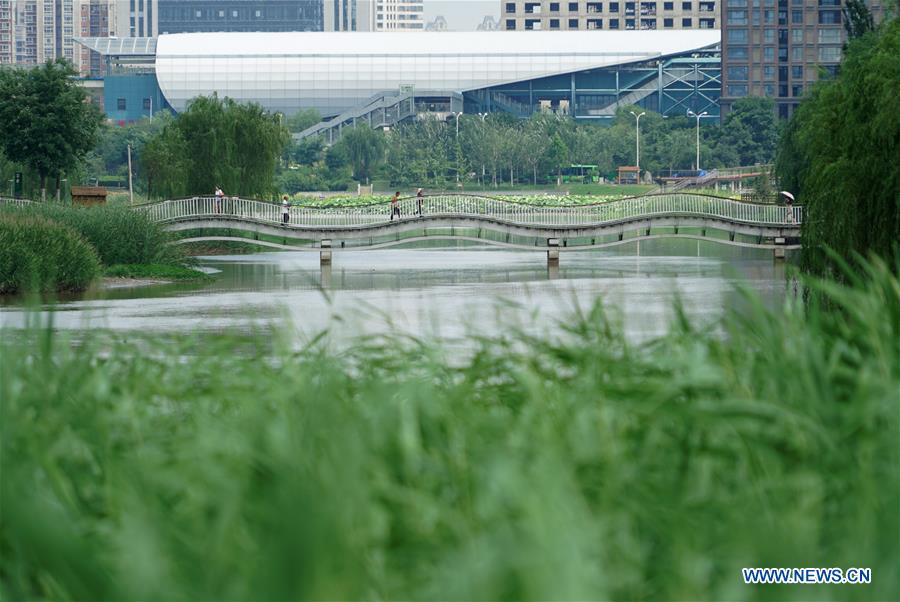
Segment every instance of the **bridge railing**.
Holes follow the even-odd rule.
[[[689,194],[664,194],[630,198],[601,204],[572,206],[539,206],[471,195],[448,194],[424,197],[422,213],[428,216],[472,216],[525,225],[582,226],[666,215],[687,215],[717,218],[734,222],[768,225],[796,225],[802,222],[803,208],[752,204],[717,197]],[[282,223],[282,209],[280,204],[236,198],[195,197],[147,205],[143,209],[156,221],[176,221],[193,218],[222,217],[273,223]],[[391,207],[386,203],[352,207],[293,206],[289,209],[291,226],[350,227],[381,223],[390,219]],[[403,220],[416,217],[418,208],[416,198],[405,198],[398,203]]]

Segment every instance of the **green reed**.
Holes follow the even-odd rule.
[[[84,290],[100,274],[100,264],[97,254],[91,245],[74,229],[46,218],[30,214],[0,212],[0,294],[15,293],[30,291],[73,291]]]
[[[598,306],[575,317],[563,340],[543,340],[518,332],[502,338],[474,338],[472,355],[460,359],[439,343],[406,339],[364,340],[343,354],[325,351],[315,342],[300,353],[273,337],[133,337],[125,342],[97,335],[72,345],[45,325],[0,338],[0,596],[7,599],[110,600],[352,600],[356,599],[709,600],[817,599],[884,600],[900,598],[900,284],[877,259],[859,268],[860,277],[846,286],[811,280],[812,301],[771,312],[750,294],[740,314],[727,314],[716,333],[695,329],[680,313],[666,337],[634,347]],[[872,567],[870,586],[744,586],[739,569],[753,567]]]

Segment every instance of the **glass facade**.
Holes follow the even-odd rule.
[[[158,0],[158,31],[162,33],[211,32],[311,31],[322,31],[324,27],[324,9],[323,0],[233,0],[226,2],[219,0]]]

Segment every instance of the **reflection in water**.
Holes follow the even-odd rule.
[[[248,332],[264,326],[292,323],[301,341],[328,328],[339,342],[363,334],[395,332],[456,338],[470,333],[489,334],[516,327],[535,333],[559,332],[558,322],[599,300],[624,323],[628,336],[637,341],[664,333],[676,297],[683,297],[688,314],[701,322],[711,322],[738,299],[734,289],[739,283],[758,292],[767,304],[781,303],[785,288],[783,268],[763,252],[704,244],[698,258],[694,241],[643,242],[640,257],[632,250],[563,252],[559,266],[548,267],[545,253],[473,248],[462,250],[412,249],[334,253],[333,265],[321,270],[316,253],[265,253],[252,255],[201,258],[202,265],[222,270],[214,282],[174,284],[148,288],[108,290],[44,305],[44,311],[53,311],[57,328],[79,330],[102,328],[127,331],[196,332]],[[16,302],[8,300],[0,310],[0,325],[22,327],[26,314]]]

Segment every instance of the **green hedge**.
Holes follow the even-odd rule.
[[[171,263],[181,258],[181,251],[168,244],[172,236],[142,212],[125,207],[105,206],[84,208],[44,203],[35,203],[25,207],[7,208],[2,211],[19,214],[41,216],[66,225],[78,232],[94,246],[103,264],[107,265],[122,264],[148,264]]]
[[[21,213],[0,213],[0,294],[36,291],[73,291],[84,290],[100,273],[100,261],[94,248],[72,228],[40,216]]]

